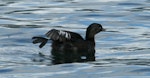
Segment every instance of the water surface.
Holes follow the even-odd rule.
[[[27,78],[31,77],[40,78],[77,78],[99,78],[103,77],[118,78],[149,78],[150,74],[150,30],[150,0],[103,0],[105,1],[97,0],[88,1],[82,0],[0,0],[0,53],[0,74],[1,78]],[[80,33],[84,37],[87,26],[94,22],[102,24],[106,31],[100,33],[96,35],[96,52],[95,56],[97,61],[91,62],[62,64],[54,65],[51,62],[50,55],[50,43],[45,46],[41,49],[38,48],[38,44],[33,46],[31,38],[34,36],[45,34],[47,31],[53,28],[73,31]],[[44,58],[39,55],[40,52],[46,55]]]

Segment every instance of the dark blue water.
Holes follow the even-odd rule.
[[[106,77],[111,78],[149,78],[150,74],[150,0],[91,0],[93,1],[83,0],[0,0],[0,62],[0,78],[31,78],[29,77],[39,78],[99,78]],[[96,35],[96,61],[92,62],[77,63],[73,63],[53,65],[50,58],[50,49],[51,51],[50,43],[45,46],[40,50],[37,45],[32,44],[31,37],[38,35],[43,35],[49,30],[53,28],[73,31],[80,33],[84,37],[87,26],[94,22],[102,24],[106,31],[100,33]],[[41,57],[38,53],[43,53],[46,57]]]

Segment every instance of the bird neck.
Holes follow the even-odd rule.
[[[85,40],[90,42],[91,43],[95,46],[95,40],[94,35],[89,34],[91,33],[86,32],[86,35]]]

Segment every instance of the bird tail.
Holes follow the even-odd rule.
[[[34,44],[41,43],[39,46],[39,48],[41,48],[47,43],[48,39],[41,37],[34,36],[36,37],[32,37],[33,41],[32,43]]]

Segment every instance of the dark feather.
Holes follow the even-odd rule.
[[[47,43],[48,39],[41,37],[32,37],[33,41],[32,43],[34,44],[41,43],[39,46],[41,48]]]
[[[83,38],[78,34],[73,32],[60,30],[53,29],[49,31],[45,34],[49,39],[56,41],[64,42],[65,41],[70,41],[68,40],[72,41],[79,40],[79,39],[83,40]]]

